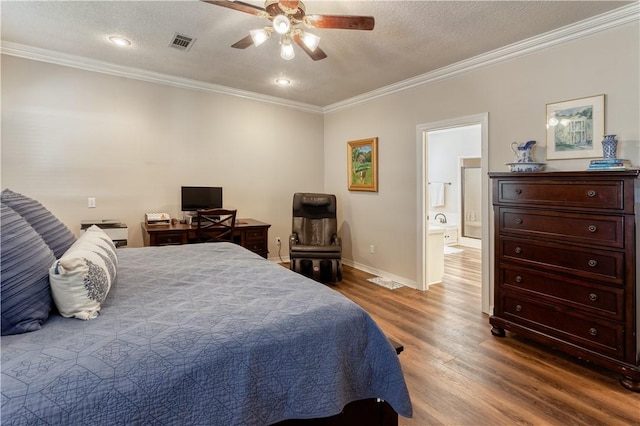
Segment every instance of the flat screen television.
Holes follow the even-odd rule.
[[[201,209],[223,208],[222,187],[210,187],[182,186],[181,193],[181,210],[185,212],[194,212]]]

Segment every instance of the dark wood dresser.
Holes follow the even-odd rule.
[[[504,337],[507,330],[535,340],[618,373],[625,388],[640,393],[640,315],[637,308],[640,303],[640,278],[637,274],[640,206],[638,171],[605,172],[491,173],[495,226],[495,259],[494,312],[490,319],[493,335]]]

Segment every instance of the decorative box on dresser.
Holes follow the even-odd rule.
[[[495,226],[495,259],[494,312],[490,319],[493,335],[504,337],[507,330],[546,344],[573,356],[589,361],[621,375],[621,384],[629,390],[640,392],[640,315],[637,308],[640,303],[640,278],[637,271],[639,245],[640,189],[637,170],[617,172],[613,171],[510,173],[491,173]]]

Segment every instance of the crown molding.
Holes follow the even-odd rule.
[[[153,72],[132,67],[126,67],[91,59],[4,41],[0,45],[0,54],[8,55],[122,77],[175,87],[237,97],[295,109],[306,112],[321,114],[328,114],[355,107],[382,97],[423,85],[433,83],[462,74],[539,51],[603,31],[631,23],[640,21],[640,3],[636,2],[601,15],[533,37],[451,65],[359,95],[324,107],[292,101],[286,99],[199,81]]]
[[[362,94],[327,106],[322,109],[325,114],[332,113],[355,107],[382,97],[419,86],[433,83],[495,64],[523,56],[571,41],[586,37],[596,33],[632,23],[637,23],[640,19],[640,3],[636,2],[601,15],[539,35],[530,38],[427,73]]]
[[[199,81],[164,74],[131,67],[121,66],[102,61],[95,60],[15,43],[3,41],[0,47],[0,53],[12,56],[44,62],[96,72],[114,76],[133,79],[175,87],[210,93],[220,94],[257,101],[313,113],[322,114],[322,108],[318,106],[309,104],[292,101],[286,99]]]

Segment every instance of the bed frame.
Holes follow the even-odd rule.
[[[342,413],[330,417],[311,419],[302,419],[286,420],[275,424],[275,426],[351,426],[359,424],[374,426],[398,426],[398,415],[386,401],[375,398],[371,398],[352,402],[346,405]],[[403,345],[390,338],[388,338],[398,355],[404,350]]]
[[[274,424],[278,426],[347,426],[360,425],[383,426],[398,426],[398,415],[388,403],[384,401],[373,398],[371,399],[361,400],[352,402],[345,407],[342,413],[330,417],[314,419],[307,419],[287,420]]]

